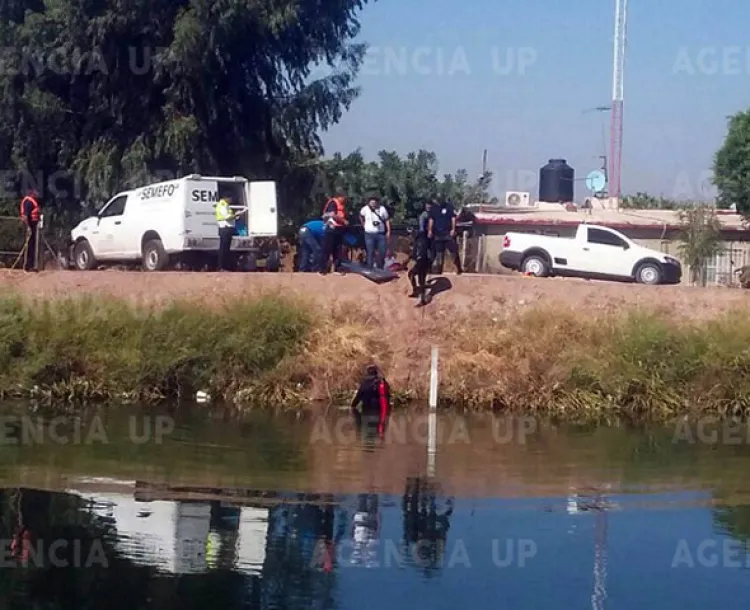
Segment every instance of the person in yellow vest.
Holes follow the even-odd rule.
[[[231,270],[228,265],[229,261],[232,237],[235,235],[235,220],[240,216],[242,212],[233,212],[231,208],[232,197],[228,195],[219,200],[216,206],[216,221],[218,226],[219,240],[218,265],[219,270],[227,271]]]
[[[218,533],[214,531],[209,531],[206,542],[206,567],[209,569],[217,569],[219,562],[219,556],[221,544],[221,539]]]

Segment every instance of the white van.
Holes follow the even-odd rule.
[[[239,256],[258,252],[258,238],[276,237],[278,228],[276,184],[272,181],[249,181],[242,177],[213,177],[194,174],[179,179],[148,185],[134,190],[118,193],[101,208],[97,215],[84,220],[71,231],[71,257],[75,268],[79,270],[93,269],[102,264],[141,262],[146,271],[158,271],[178,262],[190,268],[201,268],[206,265],[214,266],[219,246],[218,228],[215,218],[215,207],[220,197],[232,195],[232,207],[239,211],[245,209],[237,224],[247,228],[232,239],[231,251]]]

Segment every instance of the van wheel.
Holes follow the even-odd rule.
[[[651,263],[645,263],[639,267],[636,273],[636,282],[649,285],[659,285],[662,281],[662,272],[658,265]]]
[[[73,255],[75,268],[80,271],[91,270],[95,268],[97,263],[94,257],[93,252],[88,241],[82,240],[75,245]]]
[[[549,264],[542,256],[536,255],[532,255],[524,259],[521,268],[522,272],[526,274],[530,274],[535,277],[547,277],[550,272]]]
[[[142,266],[145,271],[162,271],[168,262],[168,256],[163,246],[162,241],[158,239],[147,241],[143,249],[142,258]]]

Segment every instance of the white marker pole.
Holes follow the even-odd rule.
[[[432,346],[431,362],[429,404],[429,412],[428,425],[429,429],[428,452],[428,476],[434,476],[435,472],[436,450],[436,413],[438,394],[438,350],[437,346]]]

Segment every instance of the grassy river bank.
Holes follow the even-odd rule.
[[[436,343],[441,349],[440,405],[458,410],[499,410],[528,413],[565,420],[597,420],[622,417],[635,421],[665,420],[685,414],[744,416],[750,405],[750,320],[742,312],[723,314],[711,321],[675,321],[671,315],[634,310],[590,318],[573,309],[544,307],[511,313],[503,319],[491,314],[456,313],[414,336],[393,340],[399,329],[395,321],[390,337],[353,303],[340,303],[324,312],[310,300],[286,297],[229,298],[218,303],[180,302],[135,305],[120,299],[92,295],[75,298],[25,298],[9,296],[0,299],[0,397],[34,398],[52,406],[70,408],[82,403],[131,401],[145,403],[192,398],[198,389],[240,409],[263,408],[301,409],[317,400],[331,405],[348,400],[364,365],[373,359],[384,367],[399,403],[424,400],[428,389],[429,346]]]

